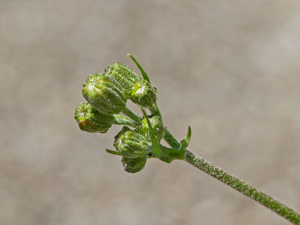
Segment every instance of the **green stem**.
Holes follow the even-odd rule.
[[[151,106],[153,107],[149,107],[150,112],[154,115],[157,115],[162,118],[161,114],[158,107],[156,102]]]
[[[168,144],[173,148],[178,149],[180,146],[180,144],[173,136],[168,130],[166,126],[165,134],[164,137],[163,137]]]
[[[140,123],[139,123],[134,120],[130,118],[125,117],[117,114],[113,114],[114,118],[113,124],[118,125],[125,125],[130,126],[134,128],[138,128],[140,125]]]
[[[231,187],[247,196],[281,216],[288,220],[296,225],[300,225],[300,215],[291,209],[267,195],[237,178],[231,175],[200,157],[194,154],[186,149],[185,152],[185,161],[189,163],[208,174]],[[168,144],[174,148],[176,148],[179,144],[177,140],[172,136],[172,134],[167,131],[164,137]]]
[[[131,110],[126,107],[122,110],[122,113],[132,119],[138,123],[140,123],[142,119],[143,118],[141,118],[136,114],[131,111]]]

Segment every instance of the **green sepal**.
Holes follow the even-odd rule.
[[[136,60],[130,53],[126,54],[131,58],[140,70],[144,79],[150,83],[151,83],[149,78],[147,74],[144,70]]]

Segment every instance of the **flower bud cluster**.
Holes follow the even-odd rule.
[[[141,118],[130,111],[126,106],[128,98],[134,103],[143,107],[153,109],[157,99],[157,92],[148,79],[142,78],[136,74],[133,70],[120,63],[114,63],[105,69],[103,74],[97,73],[93,75],[89,75],[85,84],[83,84],[82,94],[87,102],[80,103],[75,112],[75,118],[81,130],[93,133],[106,133],[113,124],[129,125],[123,127],[121,131],[115,136],[114,146],[116,149],[116,153],[110,150],[107,152],[122,156],[122,161],[125,171],[132,173],[138,172],[143,169],[149,156],[154,154],[148,143],[151,141],[148,124],[146,120]],[[151,124],[155,132],[155,137],[160,141],[164,134],[164,128],[160,114],[150,116]],[[121,112],[130,118],[118,115]],[[134,130],[130,129],[128,126],[134,127]]]

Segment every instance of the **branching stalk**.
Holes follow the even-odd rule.
[[[239,179],[233,176],[196,155],[186,149],[191,139],[191,128],[189,127],[186,137],[179,142],[177,141],[164,125],[161,114],[156,102],[157,98],[157,90],[153,87],[147,74],[144,70],[132,55],[128,54],[140,70],[143,76],[143,80],[129,68],[119,63],[115,63],[105,70],[106,75],[97,74],[93,75],[89,75],[82,91],[83,96],[89,102],[80,103],[75,112],[75,118],[81,130],[93,133],[99,132],[106,133],[112,124],[125,125],[122,129],[115,137],[114,147],[116,151],[106,149],[107,152],[113,155],[122,156],[122,161],[124,170],[131,173],[135,173],[141,171],[144,167],[148,158],[156,158],[166,163],[170,163],[174,160],[183,160],[247,196],[281,216],[296,225],[300,225],[300,215],[288,207]],[[140,106],[143,113],[143,119],[126,107],[126,102],[130,95],[130,101]],[[162,137],[172,148],[167,147],[160,144]],[[146,109],[150,110],[151,115],[147,116]],[[117,115],[121,112],[128,117]],[[137,128],[133,130],[127,127],[128,126]],[[151,139],[152,146],[148,145]],[[112,76],[108,80],[108,75]]]

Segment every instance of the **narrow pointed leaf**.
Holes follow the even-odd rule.
[[[106,148],[105,151],[113,155],[117,155],[121,156],[119,153],[119,152],[111,150],[110,150]]]
[[[149,132],[152,144],[153,151],[156,157],[160,158],[160,146],[159,142],[155,136],[155,134],[148,117],[144,109],[141,106],[141,109],[143,113],[145,118],[146,118],[149,128]]]
[[[181,149],[184,150],[189,144],[191,137],[191,129],[189,125],[188,130],[188,132],[186,137],[181,141]]]
[[[130,53],[126,54],[131,58],[140,70],[144,79],[150,83],[151,83],[149,78],[147,74],[144,70],[136,60]]]

